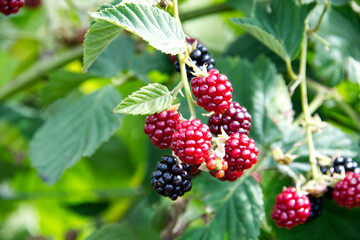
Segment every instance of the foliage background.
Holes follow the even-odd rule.
[[[174,71],[168,56],[157,51],[135,36],[114,27],[107,30],[116,38],[96,43],[109,44],[84,74],[81,58],[83,51],[81,34],[94,23],[88,14],[109,1],[91,0],[45,0],[39,9],[22,8],[17,16],[0,16],[0,238],[7,240],[24,239],[158,239],[173,211],[171,200],[159,198],[148,186],[151,173],[160,157],[171,152],[156,150],[143,133],[144,116],[118,115],[110,114],[111,110],[129,94],[150,82],[162,83],[171,89],[180,78]],[[296,1],[276,0],[270,1],[238,0],[180,0],[180,11],[185,33],[200,40],[216,58],[217,68],[228,76],[234,87],[234,98],[247,108],[254,118],[251,134],[260,149],[260,156],[256,171],[261,177],[260,184],[247,174],[234,183],[221,183],[203,173],[193,181],[194,190],[187,194],[188,204],[183,215],[178,216],[174,229],[181,234],[181,239],[359,239],[359,209],[349,210],[338,207],[333,201],[325,199],[323,215],[310,223],[287,230],[277,228],[269,218],[275,197],[284,186],[292,184],[293,176],[300,173],[305,175],[310,168],[307,158],[308,151],[304,142],[304,131],[299,125],[301,118],[300,94],[297,89],[291,97],[287,87],[290,82],[284,61],[291,58],[294,69],[298,70],[301,41],[305,28],[304,19],[308,16],[310,27],[315,27],[324,5],[323,1],[303,1],[309,4],[300,8]],[[317,34],[330,43],[329,51],[315,37],[310,37],[307,60],[309,97],[313,111],[329,124],[314,135],[315,147],[321,153],[329,156],[338,153],[360,160],[360,101],[360,22],[358,1],[332,0]],[[290,166],[278,166],[272,158],[270,149],[279,145],[285,152],[300,144],[295,153],[300,155]],[[185,117],[190,116],[184,100],[181,111]],[[258,41],[254,36],[264,36],[265,41]],[[267,10],[269,6],[273,10],[270,15]]]

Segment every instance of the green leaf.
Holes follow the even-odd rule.
[[[98,20],[92,25],[85,36],[84,45],[83,70],[87,70],[93,63],[96,59],[104,50],[115,38],[115,37],[119,35],[122,30],[121,28],[117,26],[101,20]]]
[[[200,185],[202,189],[195,189],[201,196],[203,199],[206,207],[210,210],[215,211],[215,214],[209,225],[200,231],[198,230],[194,233],[188,235],[183,239],[195,239],[193,234],[198,235],[196,239],[203,240],[209,239],[213,240],[234,239],[257,239],[257,237],[260,233],[260,222],[264,216],[262,191],[258,183],[251,177],[244,176],[244,178],[238,180],[234,183],[224,182],[220,182],[216,179],[207,175],[206,179],[202,176],[201,183],[195,181],[193,186]]]
[[[228,76],[229,80],[232,84],[234,89],[233,100],[238,101],[241,105],[246,107],[248,111],[252,116],[252,127],[250,133],[256,143],[264,145],[269,144],[277,139],[281,137],[281,133],[277,125],[289,124],[293,119],[290,117],[284,117],[286,112],[291,111],[292,107],[290,97],[288,91],[282,78],[278,76],[274,65],[264,57],[261,57],[252,64],[245,60],[235,58],[217,59],[217,67],[220,71]],[[283,104],[278,105],[279,101]]]
[[[127,30],[136,34],[142,38],[155,48],[165,53],[174,55],[182,52],[186,50],[185,35],[182,29],[176,20],[171,15],[164,11],[151,5],[143,4],[131,4],[120,4],[112,8],[110,8],[96,12],[90,13],[91,16],[97,19],[101,19],[117,26],[125,28]]]
[[[94,62],[88,70],[89,73],[100,76],[110,78],[116,76],[121,72],[128,68],[129,63],[135,54],[135,42],[129,36],[125,35],[120,35],[114,39],[103,51]]]
[[[107,86],[74,102],[58,112],[50,119],[37,131],[30,144],[30,159],[32,164],[38,171],[43,180],[50,184],[54,184],[60,177],[66,168],[71,168],[82,156],[91,156],[99,146],[111,136],[119,127],[121,117],[111,114],[111,108],[121,99],[118,93],[112,86]]]
[[[294,58],[298,54],[305,30],[305,20],[308,14],[316,4],[297,6],[293,0],[278,0],[271,2],[269,7],[268,3],[261,2],[257,4],[254,16],[255,17],[234,19],[233,22],[238,24],[265,45],[285,60]]]
[[[143,87],[139,90],[133,93],[122,101],[113,111],[115,113],[123,113],[128,114],[139,115],[137,114],[146,115],[153,114],[157,112],[160,112],[168,107],[171,101],[171,92],[164,86],[160,84],[154,83],[153,84],[149,84]]]
[[[72,90],[80,85],[84,81],[94,77],[93,75],[72,72],[61,70],[49,73],[49,82],[41,89],[40,94],[40,102],[43,104],[48,104],[54,101],[59,98],[63,97],[69,93]]]
[[[360,85],[360,71],[358,70],[360,66],[360,43],[356,40],[360,38],[360,21],[358,17],[348,5],[340,8],[330,8],[328,13],[324,18],[319,31],[318,34],[330,43],[329,50],[325,49],[324,45],[318,41],[316,43],[316,49],[313,64],[315,75],[319,78],[326,84],[330,86],[335,86],[347,77],[350,80]]]

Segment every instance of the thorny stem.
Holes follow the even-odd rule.
[[[311,166],[314,180],[315,179],[319,178],[319,174],[317,166],[317,161],[315,155],[315,149],[313,143],[311,128],[311,117],[309,109],[307,94],[306,79],[306,66],[307,48],[308,36],[306,35],[305,34],[302,44],[301,56],[300,61],[300,66],[299,77],[301,80],[301,85],[300,83],[301,91],[301,97],[302,107],[305,119],[306,129],[306,136],[308,145],[309,153],[309,159]]]

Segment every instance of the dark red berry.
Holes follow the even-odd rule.
[[[296,191],[295,187],[289,187],[281,193],[277,195],[275,204],[273,209],[271,213],[271,217],[276,223],[278,227],[284,227],[289,229],[295,226],[295,225],[302,224],[306,222],[310,214],[311,209],[311,205],[309,199],[306,195],[303,195]]]
[[[162,160],[159,162],[157,164],[156,170],[153,172],[150,186],[159,194],[168,197],[173,200],[176,200],[178,197],[191,190],[192,186],[191,180],[192,178],[192,169],[188,164],[178,163],[175,157],[171,156],[163,156]]]
[[[171,147],[175,154],[179,157],[181,161],[185,163],[197,165],[202,163],[208,155],[211,143],[212,136],[207,126],[197,119],[189,121],[184,121],[178,125],[178,129],[173,133]]]
[[[204,109],[209,112],[213,111],[216,113],[221,113],[227,109],[230,105],[232,101],[232,93],[233,89],[231,84],[225,74],[220,74],[217,69],[213,69],[208,72],[208,77],[196,77],[192,79],[191,84],[193,93],[197,100],[197,104]]]
[[[25,0],[25,5],[30,8],[36,8],[40,6],[42,2],[42,0]]]
[[[216,174],[217,173],[211,172],[210,172],[212,176],[219,178],[217,179],[224,181],[228,181],[232,182],[235,181],[242,176],[243,172],[244,171],[231,171],[228,170],[224,171],[224,176],[220,177],[217,177]]]
[[[221,126],[225,132],[229,135],[236,132],[243,134],[248,135],[251,127],[251,115],[248,113],[246,108],[239,105],[239,103],[234,101],[223,113],[216,113],[211,116],[208,121],[208,125],[211,132],[215,135],[221,134]]]
[[[0,0],[0,12],[1,12],[6,15],[8,15],[13,14],[18,12],[21,7],[23,7],[24,3],[24,0]]]
[[[144,132],[148,136],[155,146],[164,149],[168,148],[171,144],[172,140],[172,135],[177,128],[177,126],[180,122],[180,117],[179,113],[175,110],[169,111],[164,111],[147,116],[145,121]]]
[[[257,161],[258,150],[253,139],[249,138],[246,134],[233,133],[230,137],[225,144],[225,155],[224,159],[228,162],[229,170],[232,171],[242,171],[251,168]]]
[[[360,205],[360,174],[358,173],[351,172],[347,172],[345,178],[341,181],[337,182],[334,188],[333,193],[333,197],[339,206],[341,206],[349,208],[359,207]]]

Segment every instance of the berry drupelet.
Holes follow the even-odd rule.
[[[176,200],[179,196],[183,196],[187,192],[191,190],[192,186],[192,181],[191,183],[192,175],[192,170],[190,165],[177,162],[175,157],[164,155],[161,161],[157,163],[156,170],[152,173],[151,186],[157,193],[163,196],[168,197],[172,200]]]
[[[342,180],[336,183],[336,184],[333,191],[333,198],[339,206],[344,206],[342,207],[350,208],[359,207],[360,205],[360,175],[359,173],[351,172],[347,172],[345,178]]]
[[[13,14],[18,12],[20,8],[24,6],[24,0],[0,0],[0,12],[1,12],[6,15],[8,15]]]

